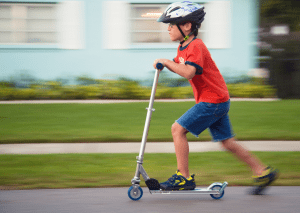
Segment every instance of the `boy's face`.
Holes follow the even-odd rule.
[[[182,41],[184,38],[178,28],[176,24],[172,24],[170,23],[168,27],[169,35],[171,40],[174,41]],[[179,26],[185,35],[188,35],[191,31],[191,23],[189,22],[183,25],[179,25]]]

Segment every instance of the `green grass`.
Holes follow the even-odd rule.
[[[135,154],[51,154],[47,155],[0,155],[0,189],[25,189],[48,188],[63,188],[110,187],[130,186],[133,177],[135,173],[136,165]],[[249,168],[227,152],[207,152],[205,153],[190,153],[190,172],[196,174],[195,178],[198,186],[208,185],[214,182],[220,182],[227,181],[230,186],[241,185],[252,185],[252,174]],[[280,170],[280,177],[275,183],[275,185],[300,186],[300,152],[254,152],[264,163],[274,166]],[[176,171],[176,159],[175,154],[153,154],[145,153],[144,167],[149,176],[156,179],[161,182],[166,180]],[[145,186],[144,180],[140,186]]]
[[[137,142],[141,141],[147,111],[148,103],[126,103],[122,104],[18,104],[0,105],[0,143],[7,143],[64,142],[107,142],[130,141]],[[238,140],[300,140],[300,134],[299,128],[300,124],[300,100],[280,100],[282,101],[264,102],[231,102],[230,114],[231,121]],[[194,102],[165,103],[157,102],[153,104],[156,110],[152,115],[152,119],[148,137],[148,141],[172,141],[171,128],[172,123],[177,119],[188,109],[194,105]],[[212,139],[206,129],[197,139],[189,133],[188,138],[191,141],[200,140],[204,141]]]

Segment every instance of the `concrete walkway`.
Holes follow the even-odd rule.
[[[0,145],[0,154],[40,154],[63,153],[139,153],[141,143],[45,143],[41,144],[6,144]],[[300,141],[241,141],[240,144],[251,151],[300,151]],[[172,142],[147,142],[145,152],[148,153],[175,153],[174,146]],[[220,143],[208,142],[189,142],[190,152],[199,152],[220,151],[224,151],[221,147]]]

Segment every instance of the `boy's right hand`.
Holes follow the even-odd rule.
[[[156,59],[153,64],[153,66],[156,70],[157,68],[157,64],[159,63],[163,65],[163,68],[158,70],[162,71],[165,65],[164,64],[165,59]]]

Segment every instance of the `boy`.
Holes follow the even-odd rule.
[[[177,2],[169,5],[165,11],[157,21],[170,24],[168,29],[171,41],[180,41],[177,54],[173,61],[166,59],[156,59],[153,65],[156,69],[156,64],[160,62],[171,71],[189,80],[193,89],[196,105],[190,109],[175,122],[172,126],[172,132],[177,160],[177,172],[167,181],[159,184],[162,190],[191,190],[196,187],[194,177],[194,175],[190,176],[188,166],[189,147],[186,135],[189,132],[197,136],[208,127],[214,141],[221,141],[223,146],[241,160],[250,166],[254,175],[254,179],[257,184],[253,191],[253,194],[259,194],[278,177],[278,171],[263,164],[235,141],[228,114],[230,106],[230,99],[227,87],[223,78],[204,43],[201,39],[197,39],[198,29],[204,19],[205,14],[203,6],[186,1],[182,2]]]

